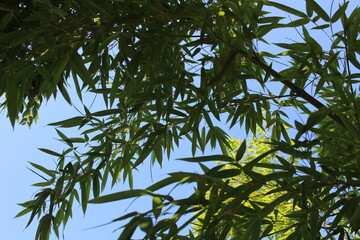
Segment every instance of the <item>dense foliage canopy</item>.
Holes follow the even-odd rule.
[[[43,100],[60,94],[71,104],[74,96],[68,95],[69,86],[74,87],[80,101],[88,91],[102,96],[105,109],[94,112],[86,104],[81,115],[52,124],[65,146],[62,152],[46,149],[40,149],[58,159],[55,169],[48,169],[35,163],[31,163],[45,181],[35,185],[41,188],[33,199],[21,205],[25,208],[18,216],[30,213],[29,225],[36,217],[40,217],[36,239],[48,239],[52,230],[58,237],[60,224],[65,225],[71,215],[74,200],[80,202],[85,213],[88,203],[103,203],[147,195],[153,197],[153,208],[143,213],[133,212],[112,221],[129,220],[118,239],[129,239],[138,228],[144,231],[144,239],[266,239],[282,236],[287,239],[357,239],[360,226],[360,160],[359,149],[360,137],[359,98],[360,9],[352,1],[327,3],[325,8],[314,0],[300,1],[299,9],[268,0],[183,0],[171,1],[149,0],[51,0],[16,1],[7,0],[0,2],[0,93],[6,97],[3,106],[7,108],[10,121],[31,124],[37,116],[37,111]],[[189,158],[181,160],[200,164],[204,173],[177,172],[145,189],[132,189],[103,196],[101,192],[107,184],[115,184],[119,179],[126,180],[132,185],[132,171],[145,161],[162,162],[164,153],[171,157],[172,150],[183,139],[190,141]],[[246,155],[246,140],[232,155],[227,133],[228,128],[244,128],[246,133],[259,133],[259,128],[270,134],[256,155]],[[167,186],[180,186],[192,182],[196,187],[186,198],[178,199],[160,190]],[[200,156],[208,147],[221,149],[222,155]],[[75,137],[68,137],[61,128],[72,128],[80,134]],[[280,228],[278,219],[286,219],[285,228]],[[214,168],[204,163],[220,161]],[[233,179],[244,179],[235,185]],[[170,208],[174,214],[165,214]]]

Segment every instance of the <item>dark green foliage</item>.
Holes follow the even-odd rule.
[[[85,213],[88,203],[101,203],[146,195],[153,197],[153,208],[144,213],[131,213],[113,221],[129,219],[118,239],[130,239],[136,229],[144,231],[147,239],[253,239],[270,238],[274,236],[276,208],[283,204],[292,204],[292,210],[286,216],[298,222],[283,229],[291,232],[286,239],[343,239],[358,236],[360,208],[359,156],[360,130],[358,91],[359,83],[359,34],[360,10],[346,2],[333,9],[331,14],[314,0],[303,1],[307,13],[276,2],[258,0],[228,1],[181,0],[177,1],[142,0],[61,0],[34,0],[30,1],[1,1],[0,9],[0,95],[5,94],[9,118],[12,123],[22,114],[20,122],[31,124],[42,101],[60,93],[71,104],[73,96],[68,95],[69,85],[74,87],[79,98],[88,91],[102,96],[105,109],[92,113],[86,105],[82,114],[52,124],[66,148],[61,152],[41,148],[40,150],[58,158],[58,165],[53,170],[31,163],[44,181],[35,185],[42,188],[31,201],[21,204],[25,209],[18,216],[30,213],[29,225],[37,215],[40,219],[36,239],[48,239],[51,230],[58,236],[59,225],[68,223],[74,200],[80,202]],[[113,185],[120,179],[132,185],[132,171],[149,158],[153,164],[159,163],[185,138],[192,143],[191,157],[182,160],[200,164],[204,173],[180,172],[170,173],[169,177],[143,190],[137,189],[100,196],[107,183]],[[226,131],[215,124],[218,120],[233,128],[243,127],[247,133],[256,134],[258,127],[271,133],[267,143],[272,149],[241,164],[247,147],[244,141],[233,157],[228,154],[231,149]],[[187,182],[197,186],[191,194],[183,199],[176,199],[170,195],[157,193],[161,188],[174,184],[178,187]],[[270,202],[251,201],[251,196],[257,193],[267,195],[276,193],[278,197]],[[222,155],[193,157],[206,150],[208,146],[221,148]],[[240,175],[250,180],[235,187],[230,180]],[[289,41],[285,32],[296,27],[298,40]],[[68,137],[60,128],[69,128],[80,131],[78,136]],[[201,224],[201,230],[186,232],[192,224]],[[204,164],[209,161],[220,161],[221,165],[211,168]],[[274,44],[269,34],[285,35]],[[271,192],[262,192],[270,183],[273,188]],[[174,210],[173,216],[164,216],[168,209]],[[261,168],[269,170],[265,175],[255,170]],[[273,162],[261,162],[268,157],[274,158]]]

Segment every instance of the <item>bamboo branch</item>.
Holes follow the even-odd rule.
[[[233,47],[234,50],[241,55],[246,58],[251,60],[251,62],[258,66],[267,73],[273,77],[280,80],[280,82],[290,89],[294,92],[296,93],[296,95],[302,98],[312,105],[318,109],[323,108],[327,108],[325,105],[309,94],[304,90],[305,89],[300,88],[293,83],[285,79],[286,78],[262,61],[259,58],[256,54],[249,56],[249,54],[245,51],[241,49]],[[330,111],[328,115],[328,116],[341,126],[345,128],[344,124],[339,116],[332,111]]]

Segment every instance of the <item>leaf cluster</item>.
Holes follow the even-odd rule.
[[[103,203],[147,195],[153,198],[153,208],[144,213],[130,213],[113,221],[128,220],[118,239],[130,239],[138,227],[145,232],[145,239],[256,239],[276,237],[283,234],[286,239],[348,239],[357,237],[359,228],[359,157],[360,126],[358,101],[360,9],[344,2],[331,15],[314,0],[304,1],[306,12],[275,2],[259,0],[187,1],[132,0],[126,1],[70,0],[58,1],[43,0],[21,2],[3,1],[0,5],[0,94],[6,94],[5,104],[10,120],[13,124],[21,112],[25,118],[22,122],[32,123],[43,100],[60,93],[70,104],[74,97],[83,100],[87,91],[100,96],[105,109],[94,111],[86,104],[77,116],[50,124],[55,127],[60,140],[65,146],[63,150],[39,149],[57,159],[57,164],[52,170],[31,162],[34,170],[44,181],[34,185],[42,188],[32,200],[23,204],[24,209],[18,216],[30,213],[29,225],[36,216],[40,218],[36,239],[49,239],[51,228],[58,237],[59,226],[66,224],[71,216],[74,200],[80,203],[85,213],[88,203]],[[201,163],[202,173],[176,172],[145,189],[133,189],[133,171],[148,159],[154,164],[163,162],[182,141],[190,141],[192,157],[181,160]],[[246,133],[258,134],[258,128],[270,133],[267,147],[242,143],[234,155],[230,155],[231,146],[224,125],[229,128],[244,129]],[[164,187],[183,186],[187,182],[197,187],[187,197],[179,199],[163,191]],[[298,40],[273,43],[268,36],[294,28],[298,31]],[[128,181],[131,190],[100,196],[106,185],[113,185],[120,180]],[[222,150],[220,154],[208,156],[196,156],[209,148]],[[220,165],[209,168],[204,162],[221,161]],[[192,224],[201,224],[199,230],[186,232]],[[70,129],[79,134],[71,138],[63,129]],[[71,80],[77,96],[68,93]],[[250,146],[259,154],[245,155]]]

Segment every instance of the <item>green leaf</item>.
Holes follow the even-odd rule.
[[[249,171],[260,161],[269,155],[277,151],[277,149],[273,148],[275,149],[271,149],[260,155],[256,157],[252,160],[246,164],[245,164],[244,168],[243,166],[244,171]]]
[[[56,88],[55,87],[56,85],[60,80],[69,61],[69,54],[67,51],[66,53],[62,55],[59,59],[59,60],[55,66],[54,70],[53,70],[51,75],[52,75],[53,78],[52,87]]]
[[[32,162],[29,162],[33,167],[48,175],[52,177],[56,172],[52,170],[49,170],[44,167]],[[44,150],[49,151],[51,152],[51,155],[57,154],[54,156],[59,156],[58,153],[45,149],[41,150],[43,151]],[[49,152],[45,152],[49,154],[50,154]]]
[[[187,176],[176,174],[175,175],[171,175],[171,176],[160,181],[154,184],[147,188],[145,189],[152,192],[167,186],[171,184],[179,182]]]
[[[302,12],[287,6],[276,2],[269,1],[268,0],[265,4],[269,6],[272,6],[279,9],[289,13],[300,17],[306,19],[304,18],[308,18],[307,15]]]
[[[149,217],[145,217],[141,218],[138,218],[138,225],[141,230],[147,233],[151,230],[153,226],[153,222],[151,218]]]
[[[112,220],[112,222],[120,221],[128,218],[131,217],[138,215],[139,215],[139,212],[132,212],[130,213],[129,213],[123,216]]]
[[[104,110],[92,113],[90,114],[93,116],[97,116],[97,117],[101,116],[105,116],[110,115],[121,113],[123,111],[120,109],[107,109],[109,110]]]
[[[17,214],[14,218],[17,218],[22,216],[32,211],[32,208],[27,208],[23,210]]]
[[[103,203],[115,201],[142,196],[148,195],[153,196],[162,196],[160,195],[154,194],[154,193],[148,190],[145,190],[135,189],[133,190],[129,190],[111,194],[103,196],[98,197],[93,199],[88,202],[91,203]]]
[[[276,157],[279,161],[286,169],[290,169],[293,168],[293,165],[288,161],[282,157],[277,155],[276,156]]]
[[[90,184],[88,182],[82,181],[81,183],[80,181],[81,198],[81,204],[83,213],[85,214],[87,209],[87,205],[90,193]]]
[[[14,128],[15,121],[17,117],[18,111],[18,87],[17,80],[13,78],[9,77],[8,77],[6,81],[6,101],[7,105],[8,113],[9,118],[12,125]]]
[[[100,181],[98,176],[94,176],[92,180],[93,182],[93,194],[95,198],[99,196],[100,192]]]
[[[317,52],[321,52],[322,50],[322,48],[320,44],[310,36],[310,34],[307,29],[303,26],[302,27],[302,28],[304,36],[306,43],[310,46],[313,51]]]
[[[302,18],[291,22],[284,25],[284,27],[297,27],[305,25],[310,22],[310,19],[306,18]]]
[[[0,30],[4,29],[9,23],[12,19],[13,17],[13,13],[8,13],[1,19],[0,24]]]
[[[68,128],[77,126],[81,126],[85,119],[84,117],[75,117],[65,120],[49,124],[49,126],[59,126],[63,128]]]
[[[23,30],[22,29],[3,34],[0,37],[0,42],[4,43],[9,42],[8,45],[13,46],[19,45],[25,42],[30,39],[31,39],[32,35],[32,32],[27,30]]]
[[[42,148],[38,148],[39,150],[50,155],[52,155],[58,157],[62,157],[62,155],[54,151],[48,149]]]
[[[137,223],[138,217],[133,217],[135,218],[131,219],[129,223],[124,226],[124,229],[118,239],[119,240],[130,240],[135,231],[138,226],[138,221]]]
[[[306,4],[310,6],[309,7],[313,9],[324,21],[328,22],[332,21],[331,20],[329,16],[323,8],[321,8],[319,4],[318,4],[313,0],[306,0]]]
[[[329,109],[325,108],[322,108],[317,111],[312,112],[309,116],[307,120],[306,124],[300,127],[299,123],[296,125],[300,128],[297,130],[299,130],[295,138],[295,139],[299,139],[302,135],[302,134],[319,124],[329,113]]]
[[[351,52],[348,54],[348,58],[350,61],[354,66],[355,67],[360,70],[360,63],[357,59],[357,56],[359,55],[355,55],[355,54]]]
[[[352,231],[358,231],[360,228],[360,206],[359,204],[356,208],[356,209],[352,214],[349,220],[351,228],[354,230]]]
[[[325,29],[330,27],[330,24],[325,24],[321,25],[311,28],[315,30],[316,29],[320,30]]]
[[[176,159],[179,160],[190,162],[199,162],[216,161],[221,161],[230,162],[234,162],[234,159],[228,156],[224,155],[213,155],[209,156],[197,157],[185,158]]]
[[[152,209],[153,209],[152,211],[155,217],[155,219],[159,219],[158,218],[161,214],[162,210],[162,206],[161,205],[163,201],[162,198],[158,197],[153,197],[152,204]]]
[[[96,3],[92,0],[79,0],[82,2],[83,6],[86,6],[86,9],[90,10],[97,13],[100,13],[106,16],[110,16],[111,14],[111,13],[101,6],[101,3],[97,4],[98,2]]]
[[[116,32],[112,34],[104,40],[101,43],[98,47],[98,51],[100,51],[104,49],[106,46],[107,48],[109,44],[121,36],[122,33],[119,31],[120,32]]]
[[[214,101],[210,101],[209,103],[208,101],[208,106],[211,112],[215,118],[219,121],[220,121],[220,117],[219,112],[215,105],[216,103]]]
[[[349,3],[349,1],[348,1],[343,4],[344,5],[339,5],[339,7],[332,17],[331,18],[331,22],[334,23],[337,21],[344,15]]]
[[[240,161],[244,155],[244,154],[246,150],[246,140],[244,140],[241,144],[236,154],[236,161]]]
[[[87,68],[86,68],[80,55],[75,51],[71,54],[70,59],[70,65],[72,69],[86,84],[92,88],[95,88],[94,81],[90,73]]]
[[[276,43],[275,45],[279,46],[279,47],[292,50],[302,52],[309,52],[310,50],[309,46],[305,43],[295,43],[291,44],[283,43]]]
[[[41,182],[33,184],[30,186],[40,187],[44,187],[52,185],[52,183],[50,182]]]
[[[360,130],[356,127],[355,127],[353,123],[352,123],[347,119],[344,117],[341,118],[341,119],[346,128],[351,136],[355,139],[359,141],[360,141]]]
[[[241,170],[239,169],[224,169],[226,170],[218,171],[214,171],[216,172],[210,171],[207,173],[205,174],[213,177],[222,178],[229,178],[237,176],[241,173]]]

